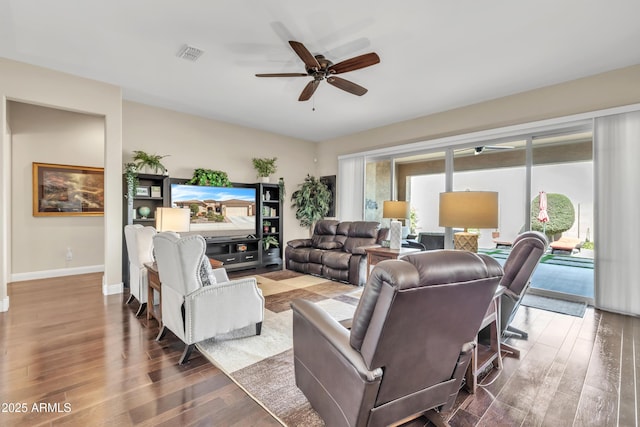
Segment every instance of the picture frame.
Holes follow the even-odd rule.
[[[161,190],[161,186],[151,186],[150,189],[150,196],[156,198],[160,198],[162,197]]]
[[[104,168],[42,163],[32,162],[32,176],[33,216],[37,217],[50,216],[104,216]]]
[[[136,192],[135,196],[138,197],[150,197],[150,187],[146,186],[140,186],[136,187]]]

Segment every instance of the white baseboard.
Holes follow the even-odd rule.
[[[16,273],[11,275],[10,280],[11,282],[15,282],[50,278],[82,274],[101,272],[104,272],[104,265],[96,265],[94,266],[90,266],[50,270],[46,270],[24,273]]]
[[[5,296],[1,301],[0,299],[0,312],[4,312],[8,311],[9,307],[9,296]]]
[[[103,275],[102,282],[102,289],[103,295],[123,294],[124,286],[123,282],[122,282],[115,284],[107,284],[106,285],[104,276]]]

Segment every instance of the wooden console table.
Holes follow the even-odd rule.
[[[148,282],[147,309],[147,320],[154,318],[158,321],[159,325],[162,326],[161,313],[162,299],[161,284],[157,268],[157,264],[155,262],[151,263],[145,263],[145,267],[147,268]],[[158,292],[159,298],[159,305],[154,307],[154,291]]]
[[[420,249],[414,248],[406,248],[402,247],[399,249],[393,249],[377,246],[373,246],[364,248],[367,255],[367,278],[368,278],[371,268],[381,261],[386,260],[393,259],[397,259],[402,256],[412,253],[420,251]]]

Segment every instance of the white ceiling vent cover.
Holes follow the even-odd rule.
[[[184,45],[177,54],[178,57],[195,62],[204,52],[203,50],[188,45]]]

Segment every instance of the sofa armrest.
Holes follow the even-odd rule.
[[[360,246],[353,248],[353,249],[351,253],[353,254],[360,255],[366,255],[366,249],[374,248],[378,248],[382,246],[379,244],[375,244],[373,245]]]
[[[294,248],[307,247],[311,247],[312,245],[312,240],[310,239],[295,239],[287,242],[287,246]]]

